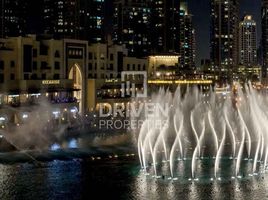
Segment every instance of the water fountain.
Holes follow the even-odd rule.
[[[229,93],[223,94],[217,94],[212,90],[204,92],[197,88],[187,88],[186,92],[182,92],[179,86],[174,94],[168,91],[161,89],[152,99],[153,103],[163,106],[168,105],[168,114],[161,113],[156,107],[151,114],[146,116],[142,125],[138,139],[138,150],[141,166],[145,174],[155,177],[167,177],[174,180],[180,179],[193,180],[197,181],[201,179],[216,180],[241,178],[257,175],[264,172],[267,165],[268,149],[268,106],[267,95],[257,91],[249,84],[243,88],[240,86],[234,86],[235,89]],[[156,127],[151,125],[161,121],[161,125]]]

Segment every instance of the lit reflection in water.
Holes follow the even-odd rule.
[[[208,200],[213,199],[268,199],[266,189],[268,185],[267,179],[268,175],[260,176],[254,176],[250,178],[246,178],[227,180],[209,180],[209,181],[181,179],[169,180],[165,177],[156,178],[144,175],[144,173],[139,171],[139,164],[135,161],[126,161],[115,160],[111,162],[95,162],[83,160],[71,160],[69,161],[55,161],[38,165],[28,164],[0,165],[0,199],[30,199],[40,199],[40,197],[47,199],[86,199],[90,196],[94,197],[99,196],[99,199],[160,199],[180,199],[185,200],[189,199],[194,200],[204,199]]]
[[[192,199],[190,200],[209,199],[268,199],[268,194],[266,194],[266,187],[268,186],[267,175],[261,176],[251,177],[229,180],[221,179],[205,181],[197,179],[195,180],[182,181],[179,179],[172,180],[164,179],[161,177],[156,178],[149,175],[145,176],[144,172],[140,172],[140,173],[135,179],[134,193],[138,199]]]

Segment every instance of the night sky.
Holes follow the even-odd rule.
[[[193,20],[194,26],[196,30],[197,55],[196,63],[198,67],[200,64],[200,60],[204,58],[209,58],[209,41],[210,35],[209,31],[210,27],[210,18],[209,1],[211,0],[189,0],[189,5],[190,11],[193,15]],[[261,0],[240,0],[240,15],[241,19],[246,14],[254,15],[253,16],[254,20],[257,22],[258,26],[258,41],[260,41],[261,33]]]

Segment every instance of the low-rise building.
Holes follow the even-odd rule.
[[[114,91],[115,84],[106,80],[120,79],[121,72],[126,70],[133,71],[146,71],[148,66],[147,58],[140,58],[128,57],[126,48],[123,46],[98,43],[89,45],[87,41],[68,39],[57,40],[51,39],[39,39],[33,35],[25,37],[15,37],[0,39],[0,88],[1,104],[13,107],[25,105],[31,105],[45,99],[51,104],[55,104],[63,110],[75,107],[82,113],[95,110],[98,100],[108,97],[102,91]],[[119,81],[116,87],[120,90],[121,84]],[[115,96],[119,98],[123,95],[119,94]]]

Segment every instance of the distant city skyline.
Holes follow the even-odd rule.
[[[210,48],[209,50],[210,44],[210,9],[209,4],[210,0],[189,0],[189,6],[190,10],[193,15],[193,21],[194,27],[196,30],[196,49],[197,47],[196,56],[196,65],[199,66],[200,64],[201,59],[207,58],[208,60],[210,57]],[[244,0],[242,1],[244,2],[240,1],[240,20],[242,20],[243,16],[248,14],[253,16],[253,18],[257,23],[257,31],[258,37],[257,39],[258,47],[260,42],[261,36],[261,0]]]
[[[193,28],[195,29],[196,39],[196,66],[200,66],[200,59],[209,59],[210,57],[210,11],[209,4],[210,0],[188,0],[190,13],[193,15]],[[258,48],[260,43],[261,37],[261,0],[240,0],[240,19],[241,21],[244,15],[252,15],[254,20],[257,22],[257,38]],[[41,21],[42,5],[41,0],[27,0],[33,7],[35,7],[34,11],[28,11],[29,14],[27,23],[26,25],[28,30],[32,31],[29,33],[34,33],[38,34],[42,33],[42,29],[43,25]],[[105,7],[106,11],[105,12],[104,29],[106,33],[112,33],[112,23],[111,21],[113,12],[112,11],[112,2],[115,0],[105,0]]]

